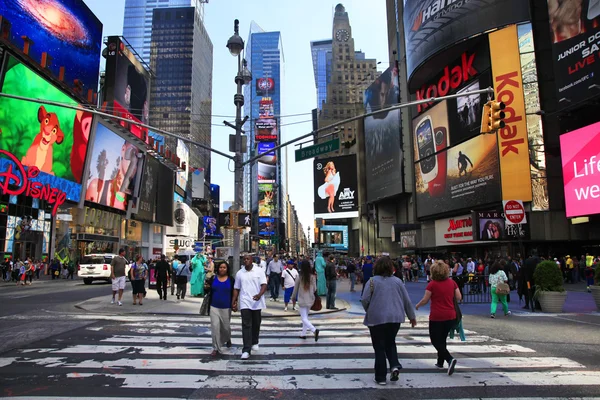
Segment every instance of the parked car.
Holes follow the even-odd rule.
[[[95,280],[103,280],[110,283],[112,281],[111,276],[111,260],[118,254],[103,253],[99,254],[89,254],[81,258],[77,267],[77,276],[83,279],[84,284],[90,284]],[[126,275],[128,278],[131,265],[127,261],[126,270]]]

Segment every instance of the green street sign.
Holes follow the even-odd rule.
[[[335,139],[322,143],[306,147],[301,149],[295,150],[295,161],[297,162],[320,156],[321,155],[340,149],[340,139],[335,137]]]

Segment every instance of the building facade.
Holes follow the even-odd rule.
[[[193,6],[200,20],[204,22],[204,3],[208,3],[208,0],[125,0],[125,7],[123,29],[123,35],[131,45],[141,56],[143,60],[146,64],[150,64],[151,42],[153,11],[156,8],[183,7]]]
[[[327,100],[327,86],[331,81],[331,65],[333,41],[329,39],[327,40],[311,41],[311,50],[316,91],[317,91],[317,109],[321,111],[323,103]]]

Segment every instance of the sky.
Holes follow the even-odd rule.
[[[310,132],[312,128],[311,114],[294,117],[285,117],[285,115],[306,114],[316,107],[316,92],[310,47],[310,41],[330,39],[332,34],[333,9],[339,1],[305,0],[300,2],[285,0],[211,0],[205,7],[205,25],[214,47],[213,56],[213,115],[231,116],[229,120],[234,119],[235,111],[233,99],[236,89],[234,79],[237,69],[235,58],[231,56],[226,46],[227,41],[233,33],[233,21],[237,18],[240,22],[240,35],[247,42],[250,24],[252,19],[266,31],[281,31],[285,63],[285,75],[282,95],[282,115],[281,124],[299,123],[281,128],[282,143]],[[383,62],[378,66],[383,70],[388,67],[388,56],[385,0],[347,0],[342,2],[348,12],[356,49],[365,52],[367,58],[374,58]],[[288,192],[306,232],[306,228],[313,225],[313,188],[312,159],[295,164],[293,150],[299,147],[288,146]],[[84,0],[104,25],[103,36],[122,35],[123,29],[124,0]],[[228,160],[218,155],[212,154],[212,182],[221,186],[221,202],[234,199],[234,174],[230,170]],[[228,153],[228,136],[235,131],[221,124],[225,118],[214,116],[211,122],[222,126],[212,126],[212,147]]]

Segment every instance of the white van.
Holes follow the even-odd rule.
[[[89,254],[82,257],[77,267],[77,273],[78,277],[83,278],[84,284],[90,284],[95,280],[103,280],[111,283],[111,262],[113,258],[117,256],[117,254],[103,253],[97,254]],[[126,270],[126,276],[129,276],[130,265],[127,261]]]

